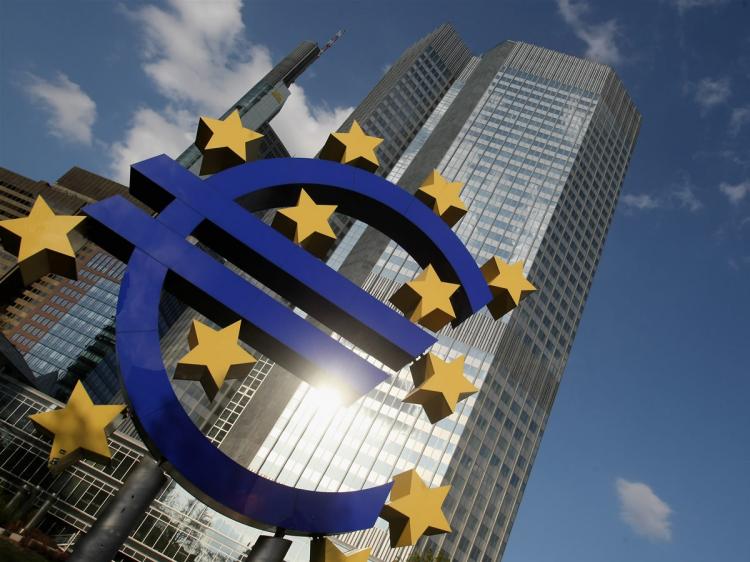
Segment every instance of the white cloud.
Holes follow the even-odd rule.
[[[621,199],[624,205],[630,208],[641,210],[649,210],[657,208],[661,206],[661,204],[657,199],[650,195],[646,194],[624,194]]]
[[[694,99],[705,111],[725,102],[726,102],[731,94],[731,84],[729,78],[725,78],[714,79],[706,77],[700,80],[697,85],[691,86],[694,90]]]
[[[87,145],[91,145],[93,137],[92,128],[96,118],[96,103],[81,88],[78,84],[72,81],[64,73],[59,73],[55,80],[46,80],[32,74],[28,75],[28,79],[23,85],[25,90],[48,114],[49,133],[62,139],[70,140]]]
[[[737,135],[743,127],[746,124],[750,123],[750,105],[745,105],[747,106],[734,108],[731,114],[729,126],[731,135]]]
[[[145,159],[164,153],[174,158],[180,155],[195,139],[192,130],[195,126],[195,117],[191,112],[169,108],[159,113],[149,108],[144,107],[137,110],[134,114],[130,125],[121,141],[113,143],[110,149],[111,157],[111,170],[115,180],[128,185],[130,165]]]
[[[140,25],[145,41],[143,69],[155,84],[159,92],[173,101],[218,116],[272,68],[271,55],[266,47],[248,44],[245,39],[241,13],[242,1],[230,0],[222,2],[184,2],[170,0],[168,9],[147,5],[131,14]]]
[[[588,12],[590,8],[589,4],[583,0],[577,2],[573,0],[557,0],[559,11],[566,23],[570,26],[577,37],[587,44],[586,57],[605,64],[615,65],[621,63],[623,59],[616,41],[620,33],[617,21],[612,19],[600,24],[593,24],[585,23],[582,16]]]
[[[707,7],[712,6],[716,6],[724,4],[729,0],[672,0],[672,4],[677,7],[678,10],[681,14],[693,8]]]
[[[746,180],[736,184],[731,184],[722,182],[719,187],[720,191],[726,195],[732,205],[738,205],[750,192],[750,180]]]
[[[728,264],[733,270],[738,271],[746,266],[750,265],[750,256],[741,256],[736,258],[733,257],[728,259]]]
[[[627,524],[638,534],[652,540],[667,541],[671,540],[672,533],[670,517],[672,510],[667,504],[656,495],[648,485],[638,482],[631,482],[618,477],[615,483],[616,490],[620,501],[620,515],[623,521]]]
[[[265,46],[249,43],[245,37],[241,0],[229,0],[222,2],[183,2],[169,0],[167,7],[145,6],[129,14],[137,22],[144,36],[143,70],[153,82],[158,92],[170,100],[165,109],[141,108],[137,110],[123,139],[113,145],[112,168],[121,179],[127,173],[127,165],[140,159],[162,153],[177,155],[192,142],[200,115],[219,116],[272,68],[271,54]],[[330,108],[311,104],[300,86],[292,85],[290,98],[271,124],[292,155],[312,156],[320,149],[328,133],[336,129],[353,109],[349,107]]]
[[[696,195],[694,186],[686,180],[683,185],[672,192],[672,195],[680,206],[687,209],[691,212],[696,212],[703,208],[703,204]]]
[[[354,109],[350,107],[329,109],[325,107],[311,105],[308,101],[303,88],[293,84],[290,88],[291,94],[278,116],[273,119],[271,124],[291,154],[295,156],[312,157],[321,149],[329,133],[335,131]]]

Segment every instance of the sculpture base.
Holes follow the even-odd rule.
[[[257,541],[245,558],[245,562],[283,562],[286,554],[291,546],[292,541],[281,537],[260,536]]]

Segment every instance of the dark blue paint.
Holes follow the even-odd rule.
[[[166,284],[197,310],[220,324],[242,318],[242,339],[309,383],[332,382],[352,399],[365,394],[387,377],[383,373],[185,239],[191,233],[300,307],[346,334],[348,339],[364,348],[369,345],[386,363],[401,366],[416,358],[435,342],[435,338],[397,314],[247,212],[295,203],[301,185],[320,203],[338,204],[339,211],[372,225],[389,235],[424,265],[431,262],[443,279],[462,284],[456,300],[459,322],[486,304],[492,297],[475,262],[450,228],[424,205],[386,180],[347,166],[318,160],[276,159],[240,166],[202,181],[163,155],[132,166],[131,191],[161,213],[154,219],[119,196],[86,207],[84,211],[93,220],[92,235],[97,242],[122,256],[130,256],[118,303],[117,347],[123,381],[136,422],[152,454],[163,460],[180,483],[212,507],[236,519],[297,534],[334,534],[372,527],[390,491],[391,483],[356,492],[334,493],[308,491],[281,485],[247,470],[219,451],[192,423],[173,391],[160,354],[157,313],[162,288]]]

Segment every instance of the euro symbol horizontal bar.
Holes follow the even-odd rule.
[[[220,324],[243,320],[240,337],[247,343],[305,381],[314,385],[331,385],[341,392],[345,400],[352,401],[367,393],[386,378],[385,373],[326,334],[198,248],[121,197],[115,196],[85,207],[82,211],[95,221],[88,234],[95,242],[121,259],[127,259],[135,246],[164,266],[171,272],[167,279],[168,288],[203,315]]]
[[[130,189],[138,195],[163,193],[162,205],[155,201],[157,208],[168,202],[167,193],[175,198],[159,216],[159,220],[184,235],[192,234],[208,247],[304,311],[392,369],[398,370],[421,355],[437,341],[434,337],[359,287],[260,220],[231,199],[227,199],[204,182],[167,157],[156,157],[133,165]],[[188,215],[179,203],[186,205],[196,214],[206,218],[197,225],[195,220],[185,221]]]

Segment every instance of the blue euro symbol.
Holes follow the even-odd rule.
[[[294,205],[301,186],[320,204],[338,204],[337,211],[375,227],[402,246],[423,267],[431,263],[443,280],[461,284],[453,302],[458,324],[486,305],[492,297],[476,263],[452,230],[425,205],[387,180],[355,168],[323,160],[293,158],[264,160],[237,166],[202,181],[164,154],[131,166],[130,192],[159,214],[153,216],[118,195],[83,208],[91,220],[89,238],[128,264],[119,295],[116,323],[116,345],[122,381],[134,420],[151,453],[165,465],[177,481],[211,507],[235,519],[267,529],[280,528],[291,534],[328,535],[369,528],[374,524],[390,491],[391,483],[353,492],[315,492],[279,484],[244,468],[214,446],[191,421],[173,391],[162,360],[159,343],[158,312],[162,289],[167,288],[196,310],[221,326],[242,319],[241,339],[309,384],[335,386],[351,403],[387,378],[385,373],[221,263],[208,252],[186,241],[189,235],[361,349],[395,370],[405,367],[435,343],[435,337],[397,313],[262,222],[252,212]]]

